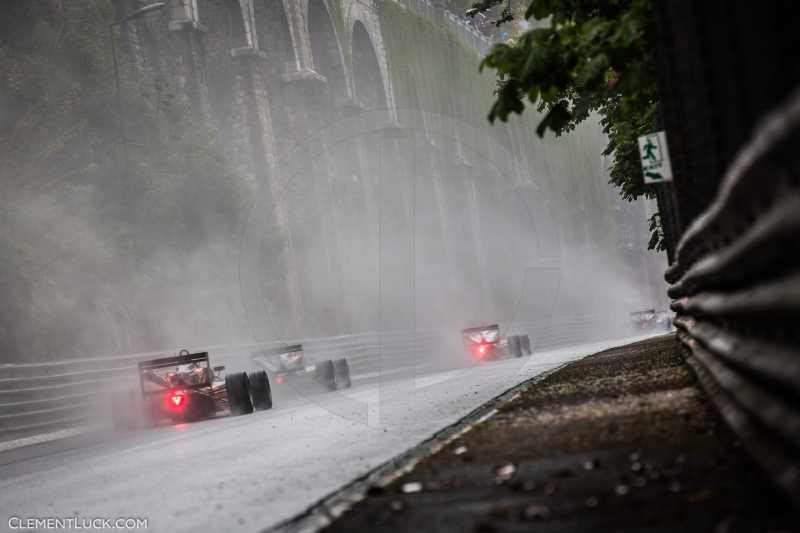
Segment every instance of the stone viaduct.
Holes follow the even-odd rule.
[[[215,133],[256,199],[240,252],[243,303],[259,339],[326,335],[380,329],[404,329],[469,320],[520,321],[546,312],[564,316],[601,311],[602,305],[584,271],[570,267],[622,256],[633,285],[648,287],[645,248],[642,207],[623,206],[607,188],[601,152],[605,140],[596,125],[586,126],[565,139],[534,141],[535,114],[507,125],[490,127],[485,120],[493,86],[492,76],[478,73],[479,54],[441,21],[457,22],[454,15],[421,0],[171,0],[164,9],[121,26],[121,41],[138,72],[166,80]],[[148,3],[113,0],[119,17]]]

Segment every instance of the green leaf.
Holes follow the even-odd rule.
[[[579,68],[575,83],[579,87],[586,87],[595,86],[599,83],[603,84],[606,73],[610,66],[608,57],[605,53],[601,53],[596,56],[592,57]]]
[[[549,0],[532,0],[524,15],[527,20],[533,16],[536,20],[543,20],[552,14],[553,10],[553,6]]]
[[[557,135],[573,130],[577,124],[597,114],[608,142],[602,153],[612,157],[609,181],[617,186],[622,197],[627,200],[652,196],[652,191],[644,186],[638,157],[637,136],[655,128],[658,111],[658,94],[651,45],[653,0],[531,0],[524,17],[550,21],[546,26],[527,31],[513,45],[496,45],[480,66],[495,69],[499,80],[514,79],[513,85],[498,85],[489,119],[507,120],[509,113],[523,113],[525,101],[544,114],[536,129],[536,134],[541,138],[549,129]],[[660,250],[664,246],[659,223],[651,227],[651,245]]]
[[[547,129],[552,130],[555,134],[560,134],[572,118],[567,102],[562,100],[550,108],[545,116],[536,128],[536,132],[539,137],[543,137]]]

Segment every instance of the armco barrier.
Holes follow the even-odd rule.
[[[482,56],[487,54],[492,44],[491,38],[483,34],[475,28],[463,14],[457,14],[433,3],[429,0],[395,0],[395,2],[418,15],[438,25],[442,25],[451,32],[466,46]]]
[[[765,120],[732,164],[712,205],[691,225],[678,245],[676,259],[666,274],[680,338],[688,348],[688,361],[728,422],[775,482],[800,503],[800,289],[800,112],[800,93],[796,93],[788,102]]]
[[[129,386],[135,379],[136,363],[141,360],[163,355],[163,351],[120,356],[77,359],[35,364],[0,365],[0,439],[69,427],[97,420],[109,390],[116,387]],[[368,333],[300,340],[307,355],[313,360],[348,357],[353,378],[390,379],[396,374],[432,371],[434,356],[459,344],[458,332],[437,330],[422,330],[414,332],[394,332]],[[511,333],[528,333],[531,337],[535,351],[597,339],[597,329],[602,329],[603,318],[591,316],[559,320],[544,324],[515,324],[508,326]],[[203,347],[212,353],[213,362],[227,365],[230,370],[253,368],[252,351],[273,346],[268,343]]]

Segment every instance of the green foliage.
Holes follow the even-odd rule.
[[[498,81],[495,100],[488,119],[506,121],[512,113],[522,114],[527,101],[544,114],[536,130],[540,138],[549,130],[558,136],[571,131],[593,113],[598,113],[609,142],[603,154],[612,156],[610,182],[619,187],[621,196],[630,202],[642,196],[652,198],[655,192],[644,185],[638,156],[637,137],[656,129],[659,102],[650,39],[652,32],[649,14],[652,9],[652,0],[532,0],[524,16],[534,19],[533,28],[514,42],[496,44],[480,65],[497,71]],[[650,220],[651,234],[650,249],[665,250],[659,217]],[[480,0],[473,7],[485,12],[498,4],[500,0]]]
[[[14,116],[0,131],[2,150],[0,176],[4,185],[11,184],[19,195],[36,194],[43,186],[67,191],[75,187],[89,189],[112,208],[114,203],[124,204],[127,210],[149,213],[148,223],[163,222],[163,227],[199,227],[192,221],[211,211],[224,212],[228,230],[247,194],[233,167],[222,154],[213,133],[163,79],[150,79],[131,67],[132,61],[118,41],[118,52],[122,75],[121,91],[125,135],[130,150],[126,169],[121,147],[122,133],[117,111],[111,45],[106,28],[114,16],[107,0],[75,0],[65,4],[63,15],[51,18],[33,12],[27,24],[33,31],[25,40],[0,44],[0,74],[3,78],[0,100],[14,103]],[[213,201],[201,193],[203,187],[214,189]],[[186,245],[186,236],[172,235],[176,242]],[[118,221],[122,227],[131,221]]]
[[[125,47],[117,46],[122,70],[121,94],[129,152],[127,164],[121,148],[121,125],[118,117],[111,46],[107,29],[114,16],[109,0],[69,0],[59,14],[47,14],[17,0],[0,6],[0,20],[9,15],[23,31],[7,32],[0,39],[0,170],[0,220],[4,230],[0,238],[0,296],[6,304],[0,312],[0,351],[11,359],[33,353],[64,357],[126,347],[109,348],[102,333],[85,340],[79,332],[101,330],[94,322],[107,319],[109,311],[122,313],[127,301],[135,301],[146,287],[160,284],[164,292],[183,281],[169,277],[209,248],[209,243],[235,243],[243,205],[252,192],[222,152],[213,132],[168,83],[135,70]]]

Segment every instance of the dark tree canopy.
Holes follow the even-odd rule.
[[[638,157],[637,137],[657,128],[659,99],[652,50],[651,0],[532,0],[523,17],[532,21],[532,28],[514,40],[494,46],[481,65],[497,70],[498,82],[495,101],[489,114],[489,120],[507,120],[512,113],[523,113],[526,104],[535,105],[544,115],[537,129],[538,136],[543,136],[549,129],[557,136],[570,131],[594,113],[599,114],[603,128],[610,140],[603,154],[612,157],[610,182],[619,187],[621,196],[629,202],[643,196],[652,198],[655,192],[644,185]],[[650,249],[664,250],[664,241],[657,213],[650,221],[651,233]],[[482,0],[474,4],[472,12],[496,11],[502,0]],[[513,17],[513,10],[506,4],[499,12],[497,23],[501,24]]]

